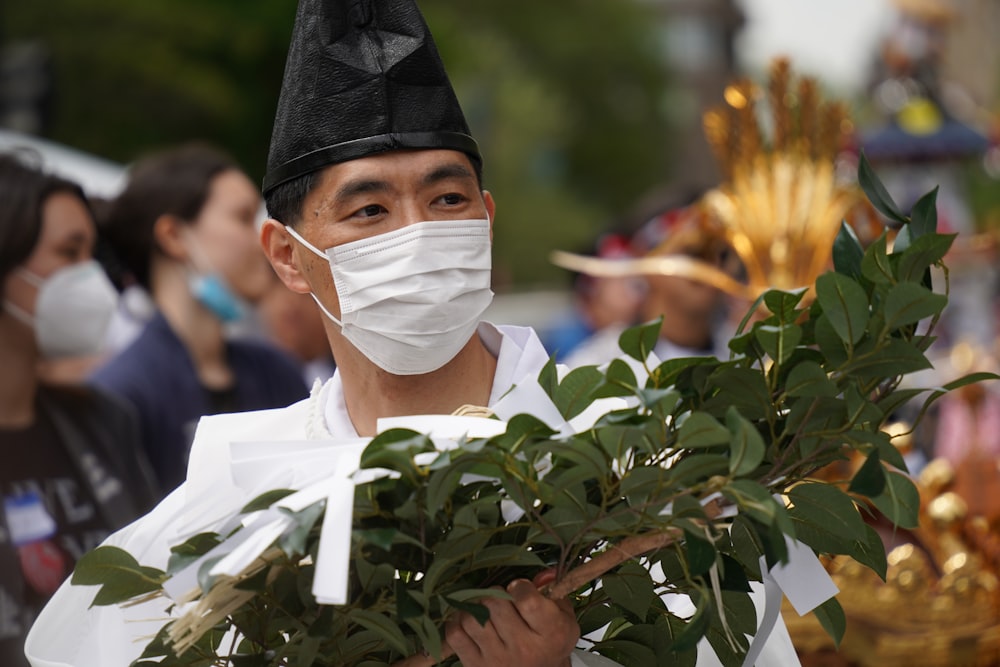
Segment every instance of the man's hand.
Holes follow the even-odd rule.
[[[571,606],[567,600],[553,601],[541,594],[538,587],[550,583],[555,575],[547,572],[537,576],[534,583],[524,579],[514,580],[505,588],[513,600],[489,598],[479,601],[490,611],[490,619],[482,627],[472,615],[462,613],[455,617],[446,627],[446,640],[465,667],[569,667],[570,656],[581,634]]]

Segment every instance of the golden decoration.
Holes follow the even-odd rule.
[[[922,502],[919,528],[911,532],[884,536],[898,544],[887,552],[888,569],[885,583],[875,573],[846,556],[836,556],[826,565],[841,591],[837,596],[847,617],[847,630],[838,652],[820,625],[812,616],[799,617],[786,602],[783,608],[784,619],[805,667],[815,664],[871,667],[986,667],[1000,664],[1000,583],[998,577],[997,529],[984,517],[970,516],[965,500],[950,488],[955,474],[946,460],[936,459],[923,469],[919,480]]]
[[[737,82],[725,97],[729,104],[706,111],[703,121],[706,136],[727,180],[704,196],[702,201],[710,216],[720,223],[722,235],[737,254],[746,269],[750,292],[758,294],[770,288],[791,289],[812,285],[818,275],[829,267],[832,246],[842,221],[860,198],[856,187],[837,183],[834,161],[846,130],[852,128],[842,103],[822,103],[815,80],[802,77],[793,91],[789,61],[780,58],[772,66],[767,93],[771,114],[771,144],[764,143],[755,103],[762,94],[750,81]],[[735,106],[732,100],[743,100]]]
[[[771,122],[762,124],[757,111],[762,92],[746,78],[734,82],[723,90],[724,104],[703,113],[703,129],[726,180],[690,207],[692,222],[686,228],[710,241],[730,246],[745,267],[747,281],[742,283],[716,264],[672,249],[669,242],[639,258],[603,259],[554,250],[549,259],[556,265],[593,276],[670,275],[696,280],[729,294],[751,300],[770,288],[789,289],[812,286],[817,276],[829,268],[832,246],[842,220],[865,203],[856,186],[838,184],[834,161],[845,136],[854,130],[842,103],[822,103],[816,81],[804,77],[793,86],[789,62],[781,58],[772,65],[767,93]]]

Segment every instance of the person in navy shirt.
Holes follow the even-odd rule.
[[[132,168],[126,189],[109,207],[103,230],[129,276],[149,292],[157,310],[138,337],[92,376],[92,382],[124,398],[134,406],[140,418],[144,443],[162,492],[169,492],[184,479],[189,447],[197,421],[202,415],[286,406],[308,395],[299,365],[290,356],[267,342],[235,339],[227,335],[228,325],[240,321],[273,284],[275,277],[259,245],[255,223],[261,200],[259,191],[235,163],[209,145],[189,144],[145,157]]]

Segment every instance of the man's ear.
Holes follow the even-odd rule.
[[[490,225],[490,236],[491,242],[493,237],[493,224],[495,220],[495,211],[496,207],[495,202],[491,194],[488,190],[483,190],[482,194],[485,206],[486,207]]]
[[[153,237],[154,247],[168,257],[177,261],[186,262],[189,257],[189,251],[184,239],[184,228],[187,224],[175,216],[167,214],[163,214],[157,218],[153,225]]]
[[[296,242],[288,233],[283,224],[273,219],[268,218],[262,225],[260,235],[261,242],[264,252],[278,276],[287,287],[294,292],[305,294],[311,292],[311,287],[299,267],[299,263],[296,254]]]

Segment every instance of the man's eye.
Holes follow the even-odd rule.
[[[359,210],[359,215],[366,217],[373,217],[380,214],[385,210],[380,206],[375,204],[366,206]]]
[[[450,205],[456,205],[461,203],[464,201],[464,197],[461,194],[453,193],[442,196],[442,200],[445,204]]]

